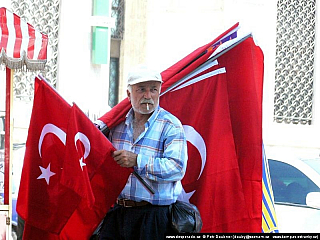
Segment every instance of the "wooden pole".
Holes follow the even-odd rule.
[[[13,145],[12,140],[13,124],[11,112],[12,108],[13,98],[13,74],[14,70],[6,68],[6,92],[5,115],[5,139],[4,170],[4,206],[7,206],[7,212],[6,223],[7,227],[6,236],[6,240],[10,239],[12,229],[11,227],[12,205],[12,155]]]
[[[10,171],[11,145],[11,114],[12,92],[12,87],[11,80],[12,70],[8,68],[6,68],[6,97],[5,118],[5,148],[4,169],[4,204],[7,205],[9,204],[9,185]]]

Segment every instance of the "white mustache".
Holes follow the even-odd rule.
[[[151,99],[144,99],[142,100],[141,100],[140,104],[150,104],[154,105],[154,101]]]

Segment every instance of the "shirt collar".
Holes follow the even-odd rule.
[[[147,122],[146,123],[147,125],[145,126],[149,127],[152,122],[156,119],[160,111],[160,106],[158,105],[157,107],[149,118]],[[126,117],[125,124],[128,125],[131,123],[132,123],[133,119],[133,114],[134,112],[132,108],[131,108],[127,114]]]

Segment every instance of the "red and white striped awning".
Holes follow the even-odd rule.
[[[0,10],[0,65],[5,64],[8,68],[13,69],[20,69],[24,66],[29,70],[43,70],[47,61],[47,52],[48,36],[35,29],[29,24],[18,16],[7,9],[3,7]]]

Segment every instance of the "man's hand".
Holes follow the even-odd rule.
[[[137,154],[134,153],[126,150],[118,150],[113,152],[113,157],[116,162],[122,167],[127,167],[127,168],[135,166],[137,166]]]

